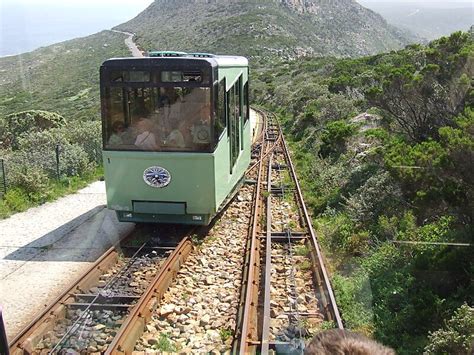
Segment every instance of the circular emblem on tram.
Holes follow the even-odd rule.
[[[158,188],[162,188],[168,185],[171,180],[171,176],[169,172],[165,169],[161,167],[157,166],[153,166],[146,169],[143,174],[143,178],[146,183],[150,186]]]

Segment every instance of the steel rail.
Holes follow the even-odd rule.
[[[239,325],[236,332],[237,341],[234,347],[234,353],[246,354],[249,353],[249,346],[256,331],[256,318],[258,302],[258,285],[257,281],[258,277],[259,247],[259,240],[258,236],[259,230],[259,219],[261,211],[261,196],[262,174],[264,157],[267,146],[264,134],[260,135],[262,139],[260,151],[260,157],[255,165],[246,171],[252,170],[254,166],[258,166],[256,187],[254,193],[254,200],[252,218],[252,224],[250,234],[250,240],[248,249],[249,253],[247,270],[246,275],[247,280],[243,284],[244,291],[243,294],[243,304],[239,313]],[[265,132],[267,127],[267,116],[263,114],[264,119],[263,132]]]
[[[100,293],[97,293],[94,297],[88,304],[81,315],[74,322],[56,344],[48,353],[53,353],[62,346],[65,340],[70,338],[72,334],[78,330],[80,325],[85,321],[87,317],[90,313],[94,306],[94,305],[100,297]],[[117,279],[130,269],[130,268],[136,261],[137,256],[146,245],[144,242],[141,247],[136,251],[128,262],[126,267],[122,269],[109,280],[103,288],[105,290],[118,280]]]
[[[271,149],[267,149],[269,150],[263,155],[252,165],[247,169],[247,172],[252,171],[259,164],[261,160],[263,160],[268,157],[268,155],[274,151],[274,150],[282,140],[282,135],[280,130],[280,133],[273,145]],[[265,142],[264,136],[267,130],[267,125],[265,124],[263,125],[263,129],[261,132],[259,136],[262,140],[262,145],[264,141]],[[267,117],[267,113],[264,111],[260,109],[255,109],[254,107],[254,110],[260,112],[261,116]]]
[[[105,354],[132,354],[136,343],[138,339],[144,331],[147,322],[149,322],[154,311],[159,305],[162,297],[167,290],[174,279],[180,268],[187,258],[192,249],[192,241],[186,236],[178,245],[161,268],[158,274],[140,299],[139,303],[133,308],[112,342],[109,346]]]
[[[257,187],[255,193],[255,203],[253,211],[253,219],[250,248],[249,267],[244,303],[242,314],[242,321],[240,331],[237,335],[238,341],[238,351],[234,348],[234,353],[246,354],[250,352],[255,352],[256,346],[261,346],[262,344],[259,338],[263,329],[267,329],[265,337],[266,343],[271,344],[269,340],[269,317],[262,319],[265,323],[264,328],[258,328],[258,315],[259,281],[260,267],[259,267],[260,251],[259,241],[261,232],[261,227],[258,222],[262,209],[262,204],[261,191],[263,184],[263,172],[266,158],[275,151],[282,141],[282,133],[277,123],[269,122],[268,116],[265,112],[260,111],[265,118],[264,134],[262,136],[263,140],[259,159],[248,171],[252,170],[257,165],[258,169]],[[271,268],[267,268],[265,283],[271,282]],[[264,308],[269,314],[270,308],[269,294],[265,299],[269,302]],[[267,191],[271,193],[271,180],[267,181]],[[271,179],[271,162],[269,165],[269,169],[267,178]],[[271,249],[267,256],[271,258]],[[271,288],[269,286],[265,288],[269,292]],[[271,226],[266,229],[271,233]],[[271,235],[267,240],[271,242]],[[267,261],[268,265],[271,265],[271,261]],[[270,146],[269,141],[274,143]],[[266,206],[271,208],[271,204]]]
[[[306,207],[301,189],[289,151],[284,139],[282,143],[284,153],[286,157],[294,183],[295,183],[297,196],[302,208],[304,217],[311,239],[313,246],[316,251],[319,265],[319,269],[322,273],[324,285],[327,291],[330,301],[330,308],[329,312],[339,329],[344,329],[343,323],[338,309],[334,294],[327,271],[324,265],[324,260],[319,245],[317,237],[315,233]]]
[[[270,306],[271,294],[271,273],[272,265],[271,261],[272,247],[272,240],[271,236],[272,228],[272,218],[271,189],[272,181],[271,183],[273,152],[268,161],[267,186],[267,191],[268,195],[266,198],[267,203],[266,214],[267,223],[266,224],[266,234],[265,257],[265,262],[264,297],[263,323],[262,328],[262,332],[261,355],[267,355],[269,351],[270,316],[270,312],[271,304]]]
[[[73,282],[72,286],[67,289],[61,294],[32,320],[9,344],[10,352],[12,355],[17,354],[32,353],[36,344],[41,336],[54,327],[56,320],[61,318],[66,311],[66,305],[71,302],[75,298],[74,294],[78,292],[82,293],[96,282],[106,269],[115,263],[118,258],[117,246],[120,242],[107,250],[85,273],[80,276]],[[123,238],[123,240],[130,236],[130,234]]]
[[[256,353],[268,354],[271,348],[279,342],[270,340],[270,310],[271,270],[272,262],[271,257],[272,241],[279,239],[285,239],[291,249],[291,241],[295,238],[299,240],[303,238],[310,244],[312,266],[313,282],[320,309],[326,319],[334,322],[337,328],[343,329],[343,324],[340,316],[324,262],[321,250],[304,202],[301,189],[288,148],[279,125],[274,114],[260,110],[258,111],[269,121],[265,127],[264,139],[258,161],[251,166],[248,171],[258,166],[258,173],[255,204],[253,211],[252,238],[251,247],[247,249],[250,254],[250,264],[248,278],[243,286],[245,296],[243,310],[239,315],[243,314],[243,320],[237,329],[234,352],[239,354]],[[273,153],[283,154],[290,175],[296,188],[290,190],[295,197],[300,223],[305,229],[304,236],[297,232],[293,238],[292,231],[287,231],[283,236],[274,236],[271,232],[271,202],[270,197],[273,191],[271,181]],[[262,231],[263,225],[257,223],[264,199],[260,196],[264,185],[262,174],[268,163],[267,189],[267,226],[266,231]],[[296,310],[297,314],[301,316],[310,315]],[[261,260],[261,255],[265,250],[266,256]],[[260,284],[261,290],[255,288]],[[255,241],[256,234],[259,241]],[[265,263],[265,269],[261,263]],[[262,303],[259,307],[258,301]],[[290,249],[290,259],[292,254]]]

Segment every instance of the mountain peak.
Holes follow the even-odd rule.
[[[388,25],[381,16],[361,6],[353,0],[170,0],[155,0],[148,8],[132,20],[117,27],[121,30],[136,33],[139,45],[146,50],[160,49],[165,50],[199,51],[240,54],[252,57],[275,55],[290,57],[310,54],[344,56],[355,56],[371,54],[403,47],[409,41],[403,33]]]

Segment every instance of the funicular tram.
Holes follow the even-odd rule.
[[[248,99],[248,62],[246,58],[234,56],[217,56],[206,54],[190,54],[179,52],[151,52],[148,57],[109,59],[102,64],[100,74],[104,165],[108,208],[115,210],[120,221],[195,224],[208,224],[241,180],[250,160],[251,132]]]

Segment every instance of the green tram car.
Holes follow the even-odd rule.
[[[248,99],[248,59],[236,56],[216,56],[202,53],[188,54],[180,52],[152,52],[147,57],[109,59],[102,64],[100,72],[104,167],[108,208],[115,210],[120,221],[133,222],[172,223],[207,225],[226,203],[229,197],[242,179],[250,162],[251,134]]]

